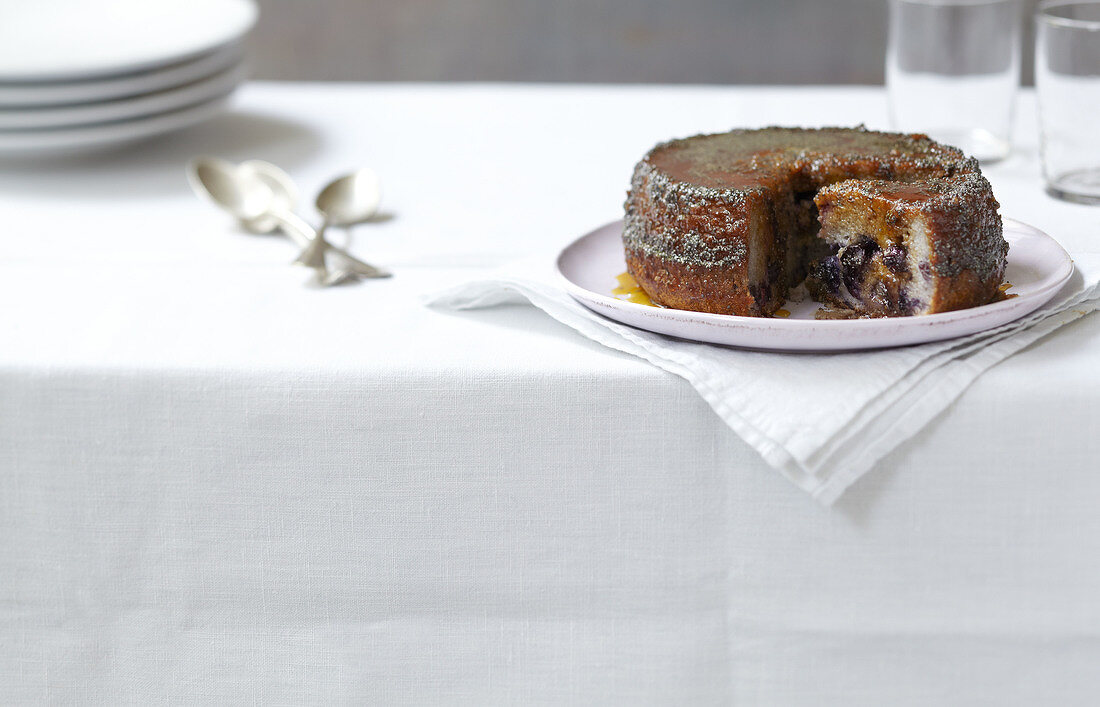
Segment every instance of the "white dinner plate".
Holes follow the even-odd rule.
[[[244,79],[244,68],[238,65],[213,76],[182,86],[148,94],[102,102],[40,108],[0,108],[0,135],[11,135],[15,131],[34,131],[62,127],[71,127],[122,120],[129,120],[143,116],[163,113],[206,101],[229,92]]]
[[[641,329],[691,340],[749,348],[785,351],[833,351],[892,347],[949,339],[990,329],[1017,319],[1037,309],[1052,298],[1073,274],[1073,264],[1068,254],[1054,239],[1037,229],[1012,219],[1004,219],[1004,235],[1010,246],[1006,276],[1015,297],[979,307],[952,312],[910,317],[845,320],[814,320],[814,313],[820,305],[809,299],[784,306],[791,312],[790,318],[761,318],[702,313],[649,306],[620,300],[610,293],[617,285],[616,276],[626,270],[621,238],[622,221],[612,222],[578,239],[562,251],[556,263],[565,289],[576,300],[598,314]]]
[[[146,70],[190,59],[241,39],[255,23],[259,11],[254,0],[4,0],[0,18],[0,82],[69,81],[92,77],[103,77]]]
[[[0,133],[0,155],[14,156],[45,155],[123,144],[170,132],[200,123],[222,111],[231,92],[208,101],[170,112],[128,120],[78,127],[16,133]]]
[[[212,76],[240,63],[245,55],[242,43],[234,43],[215,50],[195,59],[174,64],[158,69],[100,79],[66,82],[24,83],[0,83],[0,108],[29,108],[104,101],[113,99],[140,95],[177,87]]]

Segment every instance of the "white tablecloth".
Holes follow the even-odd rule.
[[[832,508],[821,508],[766,466],[684,382],[631,357],[601,348],[528,306],[455,314],[423,308],[418,296],[618,217],[631,167],[651,144],[671,136],[768,123],[886,125],[882,90],[540,86],[322,85],[260,83],[245,88],[232,114],[168,139],[106,156],[0,165],[0,703],[204,703],[969,704],[1091,704],[1100,690],[1100,317],[1086,317],[988,371],[947,412],[885,459]],[[310,289],[283,239],[244,235],[186,188],[182,164],[200,153],[269,159],[288,168],[309,195],[328,178],[357,165],[372,165],[384,178],[387,221],[355,230],[352,250],[397,271],[394,279],[329,290]],[[1071,251],[1100,251],[1100,210],[1056,202],[1041,192],[1033,99],[1024,95],[1013,157],[986,170],[1007,215],[1049,229]]]

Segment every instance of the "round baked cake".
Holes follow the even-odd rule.
[[[625,206],[623,239],[628,270],[656,303],[678,309],[748,316],[770,316],[784,304],[791,289],[805,280],[813,296],[846,316],[900,316],[941,312],[986,304],[999,296],[1007,252],[997,202],[975,159],[923,136],[870,131],[863,128],[771,128],[691,137],[658,145],[636,166]]]

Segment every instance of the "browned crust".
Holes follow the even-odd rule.
[[[723,314],[740,314],[746,316],[766,316],[772,314],[779,305],[768,311],[761,310],[756,299],[745,285],[745,278],[734,269],[715,267],[687,266],[668,259],[649,257],[637,251],[626,251],[627,269],[655,303],[676,309]]]
[[[944,312],[967,308],[988,303],[997,298],[1004,276],[1008,246],[1003,237],[1003,225],[998,212],[999,205],[985,179],[981,178],[986,188],[966,198],[954,201],[930,214],[933,251],[931,261],[937,279],[931,312]]]
[[[966,269],[951,277],[941,278],[937,285],[929,313],[945,312],[969,308],[994,301],[998,294],[998,290],[1002,278],[982,278],[974,270]]]

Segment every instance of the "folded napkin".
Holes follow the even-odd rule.
[[[817,354],[760,352],[681,340],[619,324],[585,309],[560,288],[552,257],[536,258],[506,267],[489,276],[426,297],[427,305],[455,309],[472,309],[526,300],[596,342],[640,357],[687,380],[734,431],[761,454],[765,461],[823,504],[829,505],[886,454],[922,428],[957,398],[982,372],[1056,329],[1100,307],[1100,253],[1075,257],[1077,273],[1050,303],[1022,319],[982,333],[952,340],[899,348],[847,353]]]

